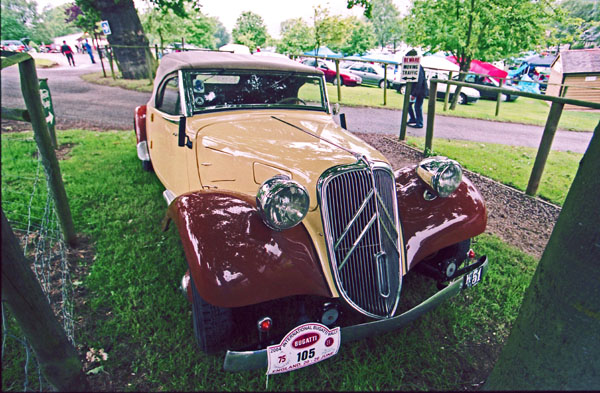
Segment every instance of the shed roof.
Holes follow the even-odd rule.
[[[600,73],[600,48],[596,48],[594,49],[570,50],[561,52],[553,64],[560,58],[562,59],[563,74]]]

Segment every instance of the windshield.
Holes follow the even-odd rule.
[[[193,113],[199,113],[218,110],[268,108],[297,109],[306,109],[327,111],[327,103],[322,76],[287,72],[243,71],[229,70],[209,71],[203,70],[201,71],[187,71],[185,79],[189,86],[186,90]]]

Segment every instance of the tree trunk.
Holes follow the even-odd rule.
[[[111,29],[111,34],[107,35],[107,39],[111,46],[119,68],[124,79],[144,79],[151,75],[151,65],[146,63],[149,58],[146,53],[149,49],[149,44],[142,27],[140,20],[133,3],[133,0],[94,0],[93,5],[100,13],[102,19],[108,21]]]
[[[598,193],[600,186],[600,122],[581,163],[551,237],[529,287],[526,291],[520,312],[505,346],[485,386],[485,390],[596,390],[600,385],[600,262],[600,200]]]
[[[47,380],[59,391],[84,391],[89,390],[77,352],[68,340],[63,329],[58,322],[34,274],[29,267],[20,245],[9,224],[2,209],[1,220],[2,294],[2,298],[14,316],[27,340],[35,352],[42,371]]]

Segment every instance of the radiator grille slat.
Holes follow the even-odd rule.
[[[327,242],[336,283],[343,297],[355,308],[369,316],[383,318],[392,316],[398,303],[401,281],[401,266],[399,244],[399,234],[393,174],[389,170],[356,165],[336,171],[334,175],[324,181],[321,193],[321,204]],[[378,275],[378,263],[383,270]]]

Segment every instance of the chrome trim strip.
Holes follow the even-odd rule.
[[[170,205],[173,200],[175,199],[176,195],[170,190],[166,189],[163,193],[163,197],[168,205]]]
[[[142,161],[150,161],[150,156],[149,154],[147,141],[142,141],[137,144],[137,152],[138,158]]]
[[[464,283],[464,275],[453,281],[445,288],[436,293],[432,296],[413,308],[394,318],[379,320],[352,326],[345,327],[341,329],[341,336],[342,344],[394,330],[404,326],[415,320],[422,315],[430,311],[448,299],[456,295],[466,287]],[[253,351],[227,351],[224,361],[223,367],[225,371],[232,372],[239,372],[268,367],[267,353],[266,349]],[[487,272],[489,266],[487,256],[482,265],[482,280]]]
[[[338,269],[338,271],[341,270],[347,261],[354,252],[354,251],[358,245],[362,240],[368,231],[373,225],[376,220],[377,216],[378,215],[373,215],[367,225],[360,234],[355,241],[343,261],[339,264]]]

